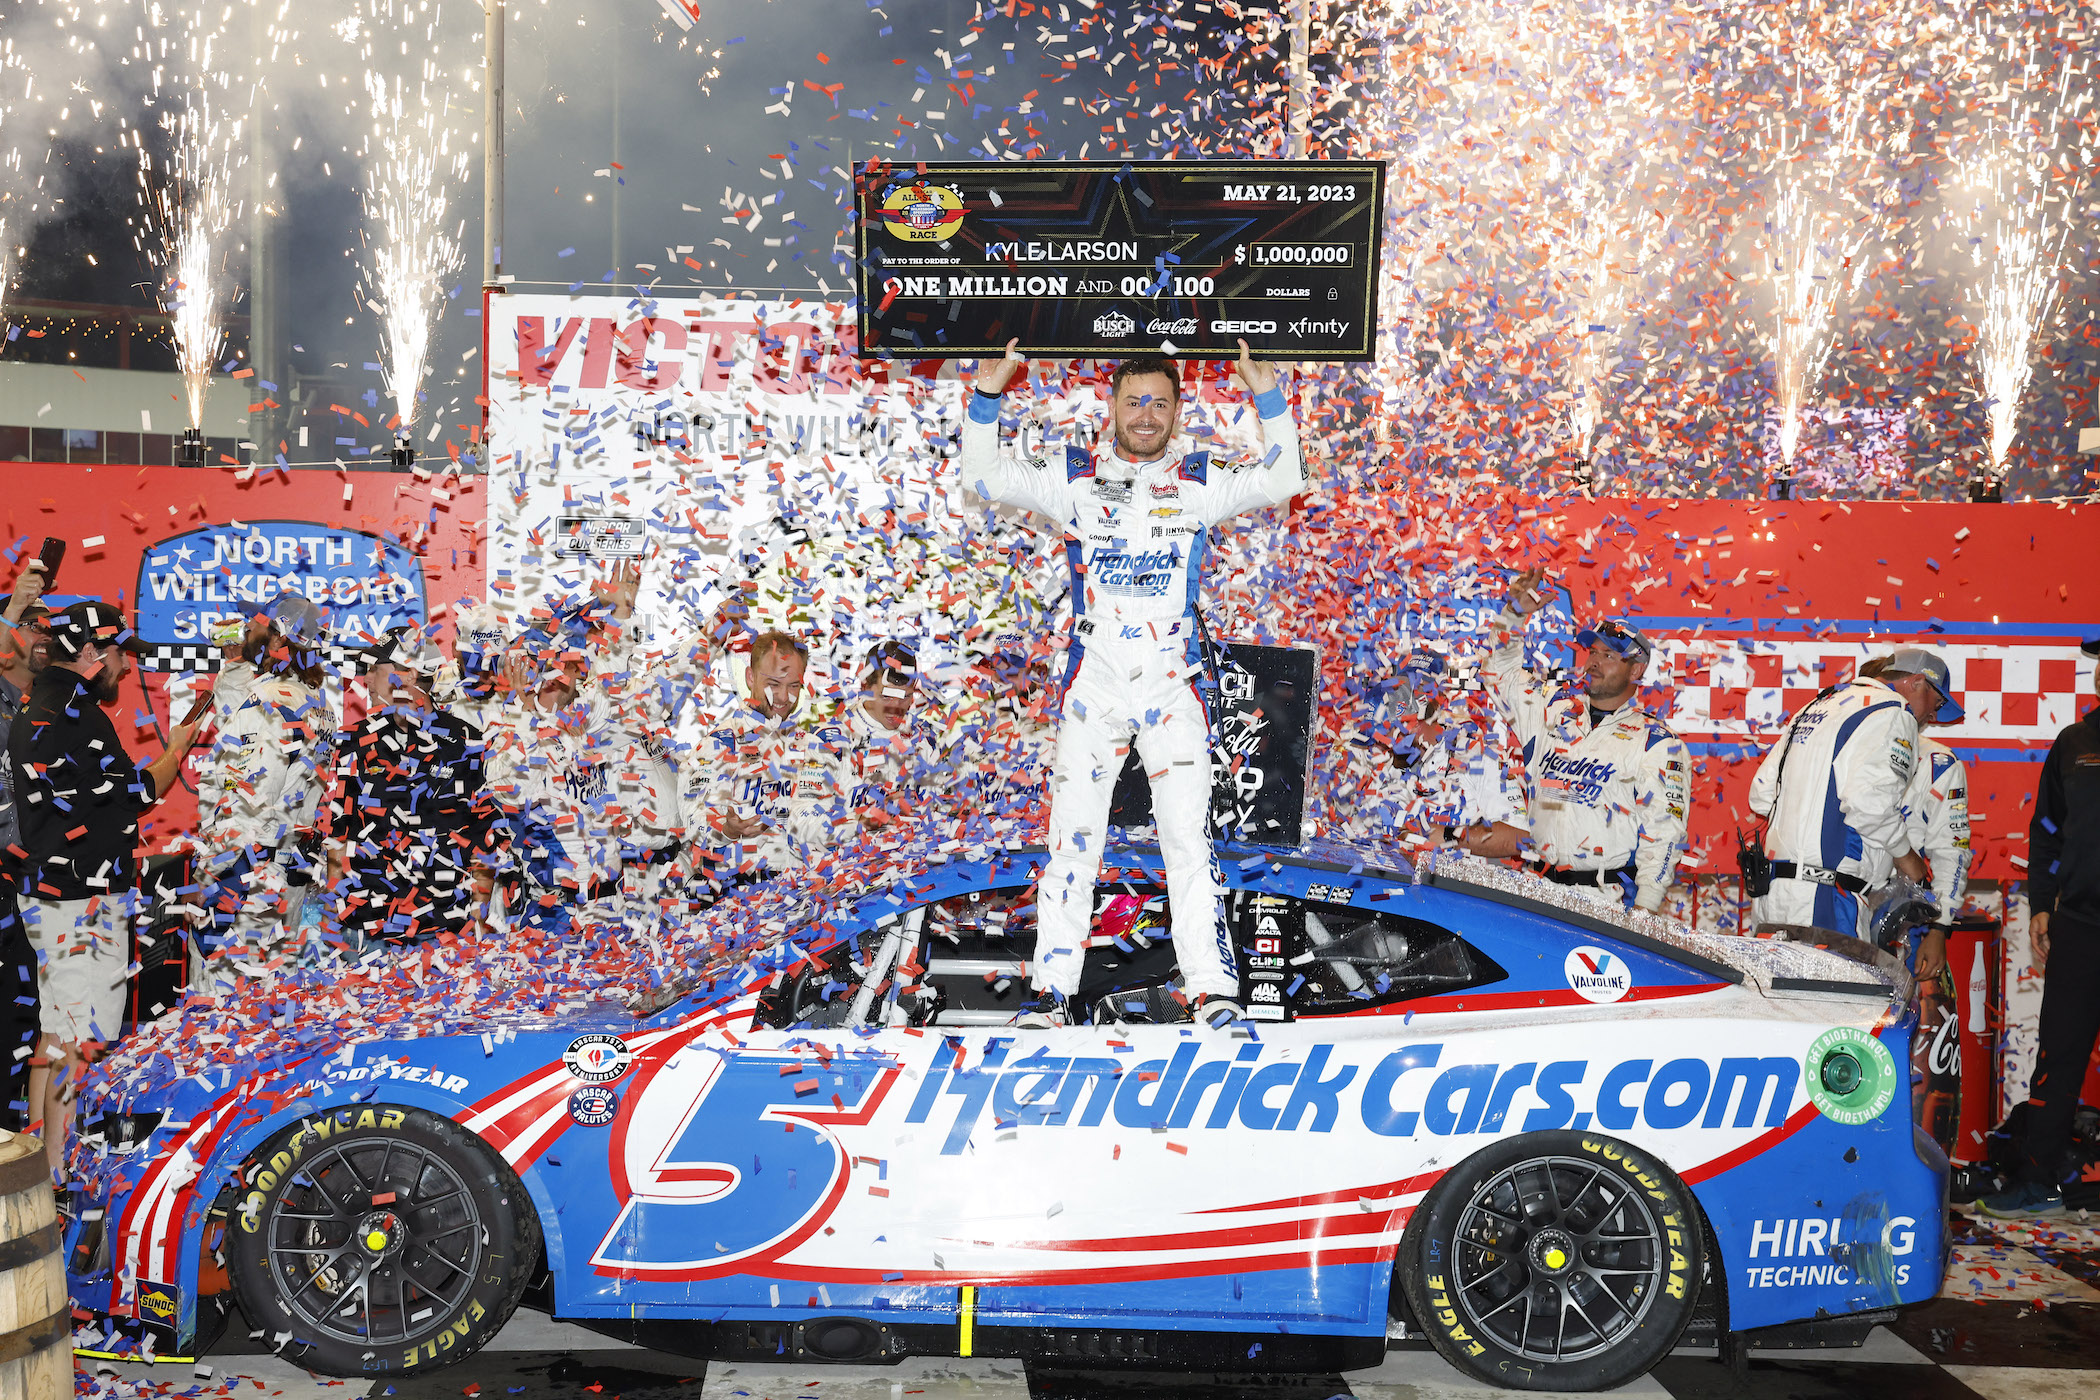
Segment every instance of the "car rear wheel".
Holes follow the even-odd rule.
[[[498,1331],[517,1306],[541,1250],[537,1213],[509,1165],[459,1125],[418,1109],[372,1105],[341,1108],[301,1123],[249,1160],[229,1232],[229,1273],[245,1313],[280,1355],[308,1369],[341,1376],[438,1369],[468,1357]]]
[[[1532,1134],[1485,1149],[1446,1174],[1417,1209],[1403,1237],[1397,1266],[1409,1308],[1441,1354],[1461,1370],[1490,1383],[1520,1389],[1567,1391],[1608,1390],[1643,1375],[1675,1345],[1695,1307],[1704,1251],[1699,1212],[1687,1188],[1655,1158],[1620,1141],[1592,1134],[1560,1131]]]

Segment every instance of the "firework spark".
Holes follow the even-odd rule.
[[[191,429],[202,430],[204,405],[214,364],[225,342],[222,308],[223,239],[236,213],[230,185],[236,150],[240,148],[242,123],[213,117],[206,94],[192,88],[180,110],[168,110],[162,121],[173,142],[171,170],[156,192],[161,258],[167,274],[160,299],[171,321]]]
[[[1994,115],[1985,139],[1962,162],[1962,178],[1970,196],[1957,217],[1973,257],[1973,295],[1983,308],[1970,366],[1988,415],[1991,474],[2001,476],[2017,432],[2019,407],[2033,375],[2033,347],[2059,304],[2062,257],[2081,189],[2095,157],[2091,130],[2066,143],[2066,127],[2078,132],[2077,113],[2091,101],[2085,64],[2064,64],[2056,88],[2025,97],[2008,84],[2004,109]],[[2024,76],[2031,83],[2037,70],[2031,36]]]
[[[414,423],[446,280],[462,266],[464,223],[448,230],[449,187],[467,176],[470,155],[445,121],[450,105],[444,74],[434,57],[424,59],[418,79],[388,78],[373,70],[365,73],[372,125],[363,154],[366,164],[365,212],[381,233],[365,271],[368,299],[383,319],[383,374],[404,435]],[[367,41],[393,18],[391,5],[373,0],[372,15],[361,36]],[[426,49],[437,40],[436,17],[429,14]]]

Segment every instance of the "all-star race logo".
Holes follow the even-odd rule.
[[[964,218],[963,197],[957,189],[920,180],[894,186],[885,192],[881,206],[881,217],[887,231],[894,237],[913,242],[938,242],[948,239],[960,228]]]
[[[1584,945],[1571,950],[1565,960],[1564,969],[1568,985],[1579,995],[1592,1003],[1612,1003],[1623,999],[1632,989],[1631,971],[1619,956],[1598,947]]]

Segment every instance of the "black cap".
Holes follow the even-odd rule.
[[[119,647],[134,654],[142,654],[146,647],[118,608],[97,598],[77,602],[47,616],[51,655],[60,660],[77,660],[88,646]]]
[[[2085,655],[2100,659],[2100,635],[2083,641],[2080,648]]]

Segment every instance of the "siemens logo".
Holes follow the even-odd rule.
[[[1790,1057],[1621,1061],[1595,1073],[1589,1060],[1441,1065],[1445,1046],[1431,1043],[1393,1052],[1371,1066],[1331,1063],[1334,1046],[1315,1046],[1302,1062],[1281,1061],[1264,1044],[1242,1044],[1232,1058],[1203,1058],[1205,1046],[1181,1044],[1169,1060],[1055,1055],[1043,1047],[1008,1065],[1012,1041],[995,1036],[976,1067],[939,1066],[927,1072],[905,1121],[924,1124],[955,1102],[941,1154],[960,1154],[988,1113],[993,1127],[1093,1128],[1112,1120],[1122,1128],[1331,1132],[1348,1117],[1380,1137],[1455,1136],[1595,1127],[1602,1130],[1778,1127],[1785,1122],[1800,1084],[1800,1062]]]

